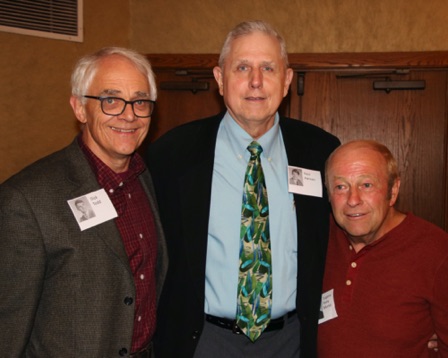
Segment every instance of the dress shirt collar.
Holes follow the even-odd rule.
[[[87,146],[82,139],[80,134],[77,139],[79,145],[90,165],[95,175],[100,186],[104,188],[109,193],[113,192],[124,185],[128,182],[137,178],[145,169],[144,161],[138,153],[133,153],[128,170],[122,173],[116,173],[95,155]]]
[[[234,153],[239,153],[239,154],[246,158],[250,156],[247,147],[254,139],[234,120],[227,111],[222,120],[222,125],[230,138],[234,139],[229,141],[232,143]],[[277,111],[275,115],[274,124],[264,135],[257,139],[257,141],[263,149],[262,155],[267,158],[271,157],[271,153],[276,140],[278,138],[280,129],[279,124],[279,115]]]

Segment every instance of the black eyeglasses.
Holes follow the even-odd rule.
[[[148,99],[139,99],[131,101],[126,101],[125,99],[117,97],[102,97],[85,95],[82,97],[86,98],[99,100],[101,103],[101,109],[104,114],[113,116],[117,116],[122,114],[129,103],[132,106],[133,112],[136,117],[146,118],[151,116],[156,102]]]

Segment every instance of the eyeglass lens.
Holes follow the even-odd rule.
[[[144,100],[126,101],[124,99],[118,98],[108,97],[110,98],[102,98],[101,103],[102,109],[105,114],[112,115],[119,115],[124,112],[126,104],[130,104],[132,106],[134,114],[139,117],[149,117],[152,113],[154,106],[152,102],[148,100]]]

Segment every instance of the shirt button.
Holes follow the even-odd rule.
[[[124,302],[125,304],[129,306],[130,304],[131,306],[133,302],[133,298],[131,297],[125,297]]]
[[[123,182],[120,182],[119,185],[120,187],[123,186]]]
[[[145,277],[144,274],[141,274],[140,277],[141,280],[144,280]]]
[[[356,262],[352,262],[351,265],[352,268],[356,268],[357,266]]]
[[[350,286],[352,284],[351,280],[347,280],[346,283],[347,286]]]
[[[137,320],[139,323],[142,319],[142,317],[140,316],[138,316]]]
[[[141,232],[139,235],[140,239],[142,239],[143,238],[143,234]]]
[[[114,191],[115,190],[111,189],[109,191],[110,194],[114,193]]]
[[[350,244],[349,246],[349,250],[353,250],[353,248]]]
[[[128,195],[129,200],[130,198],[131,200],[131,196],[132,197],[130,193]]]

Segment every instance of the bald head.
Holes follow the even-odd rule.
[[[385,168],[388,179],[388,187],[390,191],[394,183],[399,177],[398,165],[396,160],[390,151],[385,145],[373,140],[352,140],[338,147],[329,157],[326,162],[325,170],[326,174],[325,179],[327,188],[330,189],[328,186],[328,172],[333,163],[340,158],[349,154],[361,158],[360,151],[375,152],[384,159]]]
[[[357,140],[345,144],[337,148],[328,159],[326,165],[326,183],[334,217],[339,226],[344,230],[356,251],[380,238],[398,224],[405,217],[394,208],[399,192],[400,180],[398,176],[397,163],[387,147],[377,142],[368,140]]]

